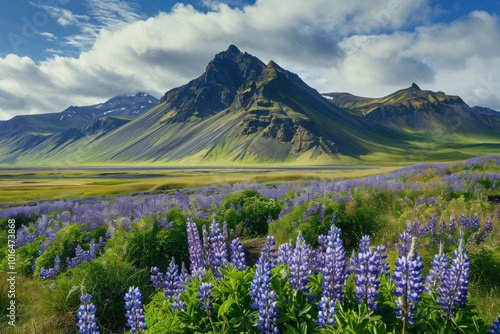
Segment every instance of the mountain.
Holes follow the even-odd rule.
[[[433,132],[453,134],[484,134],[488,135],[497,134],[500,129],[500,120],[495,119],[484,113],[479,113],[468,105],[458,96],[447,95],[442,92],[434,92],[427,90],[423,90],[414,82],[411,87],[403,89],[382,98],[370,98],[354,96],[348,93],[333,93],[323,94],[330,102],[337,106],[348,110],[352,113],[362,115],[365,120],[394,130],[412,132]]]
[[[118,101],[109,100],[106,104],[92,106],[92,111],[70,108],[58,116],[60,122],[72,122],[78,114],[82,118],[92,116],[94,121],[78,126],[60,127],[56,132],[57,121],[39,122],[30,127],[29,136],[40,136],[31,139],[26,135],[17,138],[21,146],[16,150],[0,148],[0,162],[27,165],[129,164],[134,163],[189,165],[213,165],[288,164],[309,165],[313,164],[394,163],[434,160],[459,159],[500,150],[500,119],[477,111],[466,105],[460,97],[420,89],[416,84],[379,99],[357,97],[348,93],[321,94],[309,86],[297,75],[281,67],[273,61],[266,63],[232,45],[227,50],[219,53],[208,64],[204,73],[184,85],[168,90],[158,104],[133,119],[117,117],[123,108]],[[95,122],[95,117],[112,116]]]
[[[492,116],[498,118],[500,118],[500,112],[487,107],[486,107],[475,106],[471,108],[478,112],[485,115]]]
[[[76,132],[82,131],[80,128],[84,127],[101,118],[111,116],[136,118],[152,107],[158,104],[158,99],[146,93],[141,92],[131,96],[118,96],[110,99],[103,103],[87,106],[71,106],[61,112],[55,113],[16,116],[9,120],[5,121],[0,121],[0,162],[12,161],[16,161],[16,157],[31,149],[35,149],[46,140],[50,137],[62,131],[73,129]]]
[[[328,161],[346,157],[355,158],[368,153],[377,145],[373,144],[381,135],[365,124],[361,117],[349,114],[324,99],[318,92],[307,85],[295,74],[288,71],[271,61],[266,65],[254,56],[241,52],[234,46],[230,46],[227,50],[216,55],[201,76],[180,87],[168,91],[163,97],[160,104],[143,115],[94,142],[91,147],[81,148],[79,155],[95,162],[111,162],[144,161],[177,163],[181,164],[204,163],[210,164],[263,162],[268,163]],[[50,154],[44,159],[52,160]],[[68,156],[75,153],[67,151]]]

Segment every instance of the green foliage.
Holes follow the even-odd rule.
[[[28,276],[33,275],[33,265],[39,254],[39,250],[41,245],[47,238],[40,236],[35,239],[32,243],[28,243],[24,245],[16,250],[16,254],[18,257],[18,262],[16,263],[17,271],[23,275]]]
[[[101,226],[94,230],[89,231],[87,224],[81,223],[83,224],[77,224],[69,225],[63,228],[56,233],[56,238],[37,260],[36,263],[35,275],[38,276],[41,268],[53,268],[55,256],[59,256],[61,263],[61,272],[67,268],[65,259],[74,257],[76,245],[80,245],[85,250],[89,249],[90,240],[98,241],[100,237],[104,237],[106,232],[106,226]],[[87,237],[87,232],[90,238],[89,240]]]
[[[63,316],[69,313],[76,319],[75,313],[80,303],[79,297],[81,285],[92,297],[92,302],[96,307],[100,330],[119,331],[124,330],[126,321],[125,316],[124,297],[130,286],[136,286],[140,288],[142,293],[144,302],[149,302],[149,297],[153,291],[148,281],[149,272],[142,270],[138,270],[128,263],[116,258],[108,258],[102,257],[95,260],[83,263],[67,272],[66,275],[61,275],[55,281],[54,287],[48,287],[47,283],[43,290],[41,305],[42,310],[51,314]]]
[[[226,221],[230,229],[235,229],[237,234],[246,237],[254,237],[263,236],[268,233],[268,218],[277,219],[281,209],[281,205],[273,199],[266,199],[255,191],[245,190],[244,191],[228,194],[225,199],[221,202],[221,209],[216,217],[217,221]]]
[[[189,256],[187,248],[187,236],[186,231],[187,219],[187,215],[183,213],[177,208],[170,209],[166,216],[167,221],[172,223],[172,227],[166,228],[161,227],[158,223],[159,217],[147,217],[141,222],[134,225],[134,231],[129,232],[124,234],[124,248],[126,260],[134,264],[136,267],[149,270],[152,267],[157,266],[161,268],[166,268],[171,257],[175,258],[177,263],[184,262],[187,266],[189,262]]]

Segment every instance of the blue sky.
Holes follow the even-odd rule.
[[[136,1],[114,0],[20,0],[1,3],[0,8],[0,119],[7,119],[17,114],[57,112],[71,105],[82,105],[100,102],[112,96],[145,91],[157,96],[200,75],[213,56],[233,44],[267,62],[272,59],[284,67],[297,73],[309,84],[321,92],[346,91],[365,96],[382,96],[417,82],[422,89],[439,90],[462,96],[467,103],[500,109],[500,0],[453,1],[415,0],[257,0],[195,0],[191,1],[151,0]]]

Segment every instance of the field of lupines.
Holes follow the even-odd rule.
[[[342,181],[281,182],[264,184],[233,184],[152,194],[138,194],[105,199],[93,198],[47,202],[5,208],[0,212],[2,269],[8,264],[7,221],[15,219],[17,287],[16,327],[10,329],[6,298],[1,299],[0,328],[8,328],[14,333],[134,332],[162,333],[316,333],[499,333],[500,304],[500,248],[499,239],[500,157],[488,156],[457,163],[420,165],[404,168],[385,175]],[[2,282],[7,279],[6,271],[2,271]]]

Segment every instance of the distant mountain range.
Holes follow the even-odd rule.
[[[60,113],[39,115],[18,116],[0,123],[0,163],[27,165],[56,165],[153,163],[187,165],[256,164],[327,164],[401,162],[459,159],[500,150],[500,117],[491,109],[477,107],[471,108],[460,97],[422,90],[415,84],[385,97],[376,99],[359,97],[346,93],[319,93],[301,80],[297,75],[282,68],[271,60],[268,64],[232,45],[227,50],[216,55],[201,76],[182,86],[166,92],[160,101],[145,93],[124,97],[116,97],[102,104],[85,107],[71,107]]]

